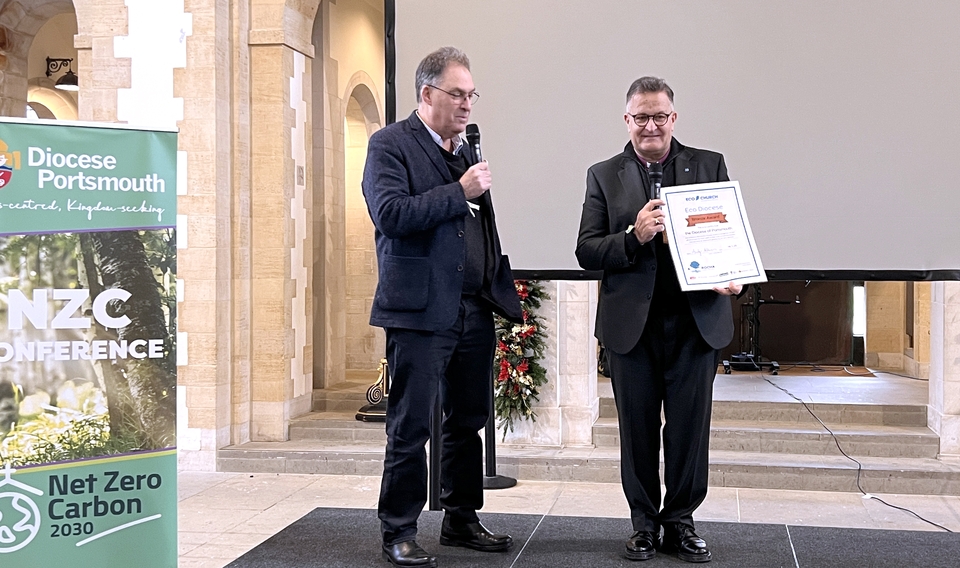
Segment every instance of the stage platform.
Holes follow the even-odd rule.
[[[951,568],[957,566],[960,549],[960,535],[942,532],[879,530],[769,524],[699,522],[697,531],[710,545],[714,561],[705,565],[717,568],[820,568],[845,566]],[[645,568],[691,566],[672,555],[660,555],[650,561],[632,562],[622,556],[624,542],[631,532],[628,519],[520,514],[485,514],[483,522],[494,531],[511,533],[515,540],[514,548],[504,553],[483,553],[467,549],[438,545],[442,512],[425,511],[420,518],[418,543],[437,557],[441,568],[485,567],[494,568],[641,567]],[[317,508],[228,565],[229,568],[356,568],[390,566],[381,557],[379,549],[379,522],[373,509]]]

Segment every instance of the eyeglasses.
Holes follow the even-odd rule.
[[[469,100],[471,104],[475,104],[478,100],[480,96],[479,92],[473,91],[469,93],[453,92],[447,91],[433,85],[427,85],[427,86],[443,92],[451,96],[456,101],[459,103]]]
[[[659,113],[651,115],[640,113],[641,114],[630,115],[633,119],[637,126],[642,128],[646,126],[651,118],[656,126],[664,126],[673,114],[674,113]]]

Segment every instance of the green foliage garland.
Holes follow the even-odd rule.
[[[497,315],[495,325],[497,338],[493,374],[495,380],[494,405],[499,427],[503,429],[504,439],[508,430],[513,431],[515,421],[519,419],[537,420],[531,404],[538,399],[540,387],[547,382],[546,369],[539,364],[545,349],[545,328],[536,314],[542,300],[550,298],[538,281],[516,280],[515,284],[523,311],[523,324],[515,324]]]

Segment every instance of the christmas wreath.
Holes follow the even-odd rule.
[[[547,382],[546,369],[539,364],[545,349],[545,330],[536,313],[542,300],[550,298],[537,281],[516,280],[515,286],[522,305],[523,323],[516,324],[498,316],[495,321],[497,341],[494,362],[494,406],[499,428],[503,428],[504,439],[508,430],[513,431],[515,421],[519,419],[537,419],[531,403],[538,399],[541,386]]]

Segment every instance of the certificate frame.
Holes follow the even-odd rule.
[[[742,284],[767,282],[766,276],[749,221],[738,180],[721,182],[667,187],[661,188],[661,197],[665,202],[665,232],[681,289],[685,291],[707,290],[726,286],[730,281]]]

